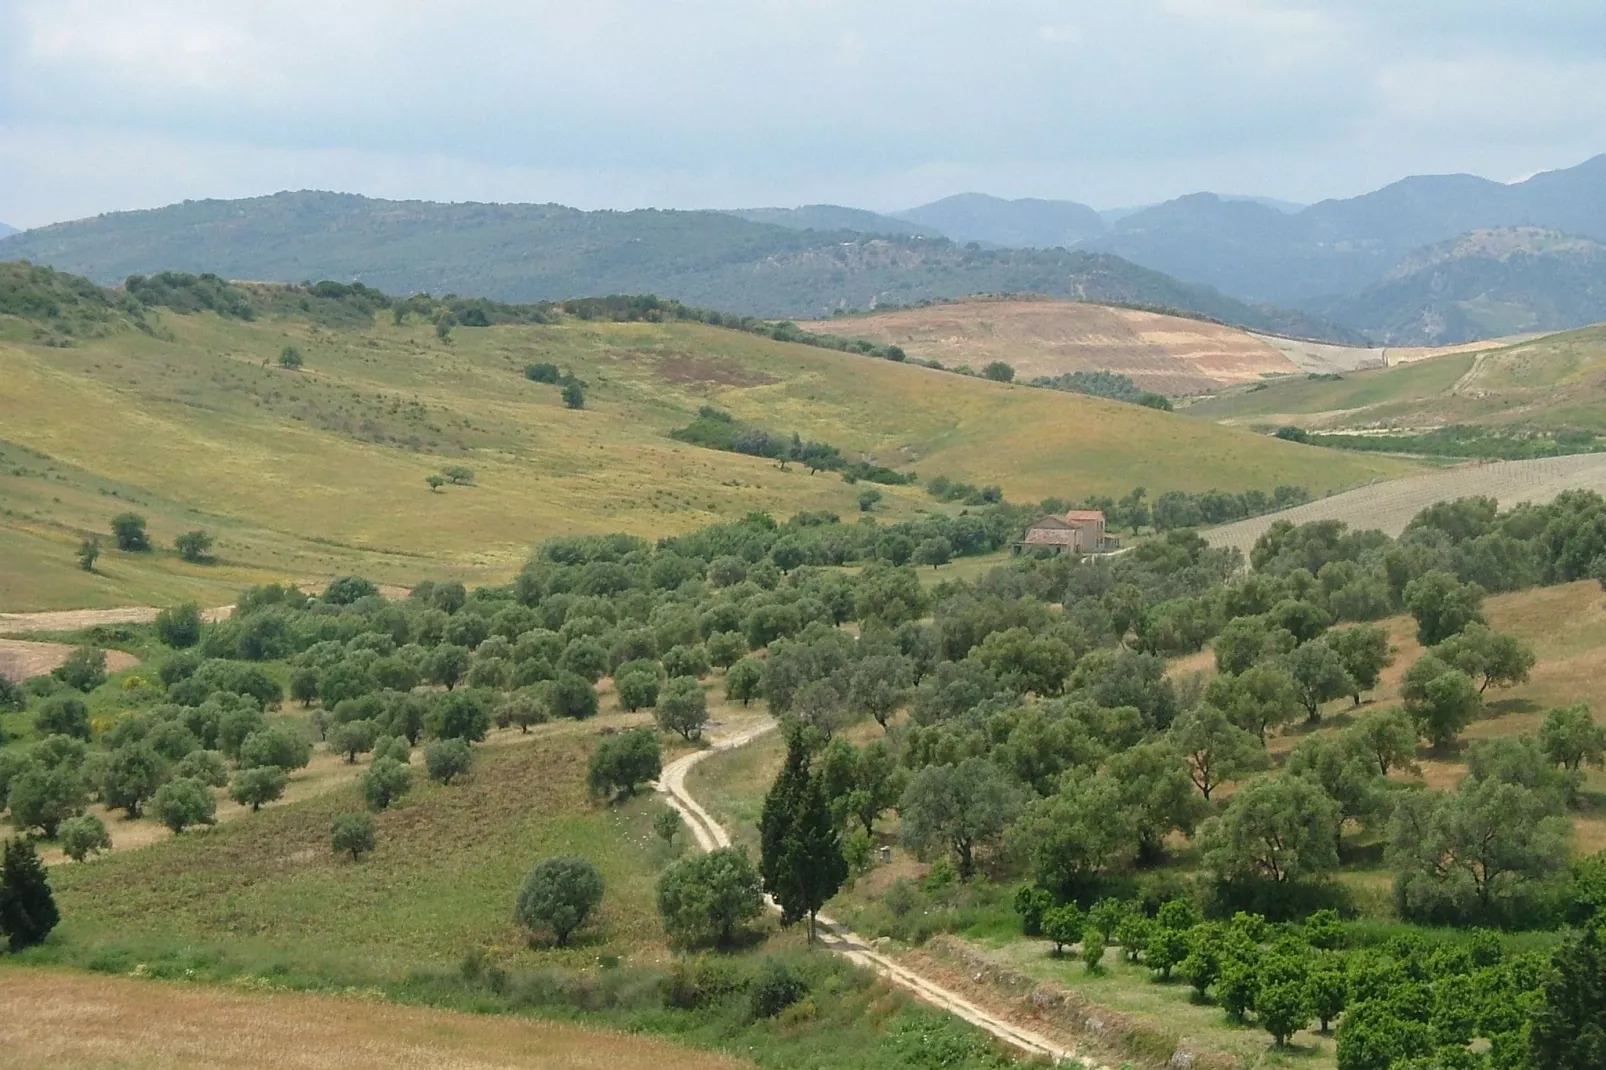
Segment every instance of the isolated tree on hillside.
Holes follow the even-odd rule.
[[[529,873],[516,898],[515,917],[531,931],[550,929],[558,946],[567,946],[573,933],[582,926],[602,900],[605,892],[605,885],[601,874],[591,862],[577,857],[557,857],[544,860]]]
[[[81,570],[88,572],[93,572],[101,552],[101,547],[98,538],[91,537],[83,539],[77,552],[77,557]]]
[[[877,488],[866,488],[859,493],[857,500],[859,511],[866,513],[870,512],[884,499],[884,493]]]
[[[46,871],[31,842],[25,839],[7,840],[0,862],[0,935],[5,938],[11,951],[16,952],[41,943],[56,926],[60,918],[50,887]]]
[[[175,548],[184,561],[198,563],[207,560],[213,543],[212,535],[203,530],[198,529],[181,534],[175,538]]]
[[[333,851],[338,854],[350,854],[353,862],[357,862],[362,854],[374,850],[376,824],[369,814],[358,812],[338,815],[331,826],[331,841]]]
[[[1015,377],[1015,368],[1004,361],[992,361],[983,368],[982,374],[985,378],[999,382],[1012,382]]]
[[[564,387],[562,391],[562,399],[565,406],[572,410],[582,410],[585,406],[586,398],[584,389],[578,380],[570,380]]]
[[[444,486],[447,481],[445,477],[437,473],[431,473],[425,477],[426,483],[432,492],[439,492],[440,488]]]
[[[130,511],[114,517],[111,522],[111,529],[117,549],[127,552],[144,552],[151,549],[146,529],[145,518]]]
[[[300,370],[304,364],[303,356],[296,346],[287,346],[282,349],[278,359],[279,366],[288,370]]]

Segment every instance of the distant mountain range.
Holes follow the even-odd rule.
[[[1606,320],[1606,246],[1594,240],[1536,228],[1504,228],[1477,231],[1413,252],[1377,283],[1354,295],[1320,305],[1321,311],[1335,320],[1356,327],[1379,341],[1392,344],[1449,344],[1527,332],[1550,332]]]
[[[874,237],[852,230],[801,230],[712,211],[582,211],[555,205],[401,202],[322,192],[296,192],[242,200],[192,201],[155,210],[119,213],[38,228],[0,240],[0,260],[27,259],[109,284],[163,270],[213,272],[232,279],[360,281],[392,293],[453,293],[521,302],[616,293],[653,293],[697,305],[770,318],[827,316],[838,310],[989,293],[1026,293],[1174,309],[1258,330],[1351,341],[1356,336],[1307,314],[1254,306],[1099,252],[1057,249],[976,249],[917,235]]]
[[[522,301],[622,292],[649,292],[719,309],[769,317],[821,317],[840,310],[989,293],[1022,293],[1167,307],[1258,330],[1343,341],[1442,343],[1516,331],[1566,329],[1603,317],[1598,295],[1606,282],[1606,160],[1606,155],[1509,185],[1467,175],[1413,176],[1366,195],[1302,207],[1266,198],[1197,193],[1147,207],[1100,211],[1073,201],[998,198],[970,192],[891,214],[835,205],[707,211],[584,212],[557,205],[440,204],[304,191],[236,201],[201,201],[38,228],[0,240],[0,259],[25,258],[111,283],[131,274],[173,269],[255,279],[356,279],[392,292],[453,292]]]
[[[18,233],[18,229],[0,221],[0,239],[12,234]]]
[[[1522,330],[1576,327],[1602,315],[1590,296],[1603,282],[1599,260],[1551,238],[1535,244],[1534,229],[1606,242],[1606,154],[1567,169],[1542,173],[1510,185],[1468,175],[1410,177],[1365,195],[1302,207],[1273,199],[1200,193],[1145,207],[1098,211],[1073,201],[1011,201],[970,193],[878,218],[917,221],[956,241],[1008,247],[1042,248],[1058,246],[1109,253],[1191,283],[1208,285],[1242,301],[1300,308],[1392,342],[1438,342],[1465,335],[1483,337],[1517,323]],[[1509,255],[1466,254],[1466,250],[1489,249],[1488,231],[1522,230]],[[1446,241],[1458,249],[1454,271],[1441,263],[1429,273],[1441,288],[1430,287],[1414,265],[1443,256]],[[1451,297],[1448,270],[1457,280]]]

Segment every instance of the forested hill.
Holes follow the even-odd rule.
[[[402,202],[306,191],[236,201],[206,200],[55,225],[0,239],[0,260],[26,259],[108,283],[168,269],[263,281],[356,280],[392,293],[453,293],[513,301],[533,301],[612,293],[652,293],[702,306],[766,317],[816,317],[843,308],[1000,292],[1024,292],[1180,310],[1255,329],[1343,340],[1345,332],[1313,316],[1253,306],[1109,255],[1061,250],[966,248],[943,239],[802,230],[755,222],[724,213],[647,210],[585,212],[556,205]]]
[[[18,233],[17,229],[2,222],[0,222],[0,238],[3,238],[12,234]]]

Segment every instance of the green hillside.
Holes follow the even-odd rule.
[[[1479,425],[1501,430],[1606,431],[1606,325],[1550,335],[1476,353],[1452,353],[1394,367],[1328,376],[1292,378],[1231,390],[1187,407],[1188,415],[1235,425],[1292,425],[1320,431],[1424,428],[1455,424]]]
[[[860,490],[830,473],[686,445],[668,437],[711,403],[754,425],[831,444],[846,457],[1001,488],[1012,501],[1216,487],[1230,491],[1297,483],[1317,493],[1405,471],[1399,460],[1344,457],[1135,406],[993,382],[696,323],[622,323],[562,316],[559,323],[450,328],[447,340],[420,314],[369,316],[369,326],[329,328],[344,304],[286,288],[247,287],[256,319],[144,307],[135,319],[114,306],[92,336],[64,346],[59,327],[0,315],[0,498],[0,538],[9,566],[0,578],[0,610],[107,605],[166,598],[223,596],[269,575],[310,580],[352,570],[399,583],[447,573],[473,580],[505,577],[547,535],[612,530],[664,535],[762,509],[784,516],[805,509],[857,516]],[[106,552],[93,575],[76,568],[79,541],[128,508],[146,515],[159,548],[182,532],[202,527],[217,538],[215,565],[189,564],[165,549],[153,555]],[[559,388],[525,378],[529,363],[553,363],[588,383],[584,410],[566,409]],[[887,486],[875,514],[903,518],[939,506],[918,486]],[[472,468],[475,484],[430,491],[425,478],[453,464]],[[299,371],[279,367],[283,349],[293,346],[305,361]]]
[[[875,237],[853,230],[800,230],[711,211],[584,212],[556,205],[401,202],[307,191],[232,201],[193,201],[149,211],[116,213],[37,229],[3,240],[0,259],[22,258],[113,284],[130,275],[163,271],[214,272],[229,278],[297,282],[315,278],[360,281],[387,291],[473,294],[514,302],[612,293],[652,293],[726,311],[775,317],[820,317],[838,309],[994,292],[1039,292],[1060,297],[1176,308],[1257,329],[1340,340],[1346,332],[1302,313],[1256,307],[1105,254],[1048,250],[967,248],[941,238]]]

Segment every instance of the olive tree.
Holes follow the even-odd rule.
[[[282,797],[288,783],[288,773],[277,765],[263,765],[239,769],[235,774],[229,788],[230,798],[242,805],[250,807],[253,813],[259,811],[261,806]]]
[[[640,785],[656,779],[661,771],[661,748],[657,734],[648,729],[638,728],[603,739],[591,756],[588,766],[588,786],[593,794],[599,796],[626,797],[633,796]]]
[[[664,871],[657,884],[657,904],[667,934],[679,943],[690,945],[708,943],[728,947],[741,925],[760,915],[763,908],[761,879],[744,847],[728,847],[676,862]]]
[[[361,855],[372,850],[375,845],[375,822],[370,814],[359,812],[340,814],[334,819],[331,829],[331,842],[333,851],[338,854],[349,854],[354,862],[359,860]]]
[[[528,875],[518,893],[515,903],[515,918],[532,932],[550,930],[558,946],[567,946],[573,933],[582,926],[603,899],[605,887],[601,874],[590,861],[576,857],[554,857],[542,861]]]
[[[706,695],[697,680],[691,676],[674,676],[667,681],[658,697],[655,709],[655,719],[660,729],[678,733],[688,741],[700,736],[703,724],[707,721]]]
[[[74,861],[83,862],[89,855],[110,849],[112,845],[109,833],[103,821],[92,814],[83,814],[64,821],[58,829],[58,838],[64,853]]]
[[[1021,808],[1018,793],[991,762],[973,757],[953,765],[933,765],[920,769],[910,779],[899,804],[904,840],[918,850],[939,846],[952,851],[961,879],[968,879],[974,871],[975,848],[998,842]]]
[[[216,800],[210,789],[199,781],[191,778],[176,778],[163,785],[151,800],[151,811],[176,835],[195,825],[211,825],[216,823]]]

